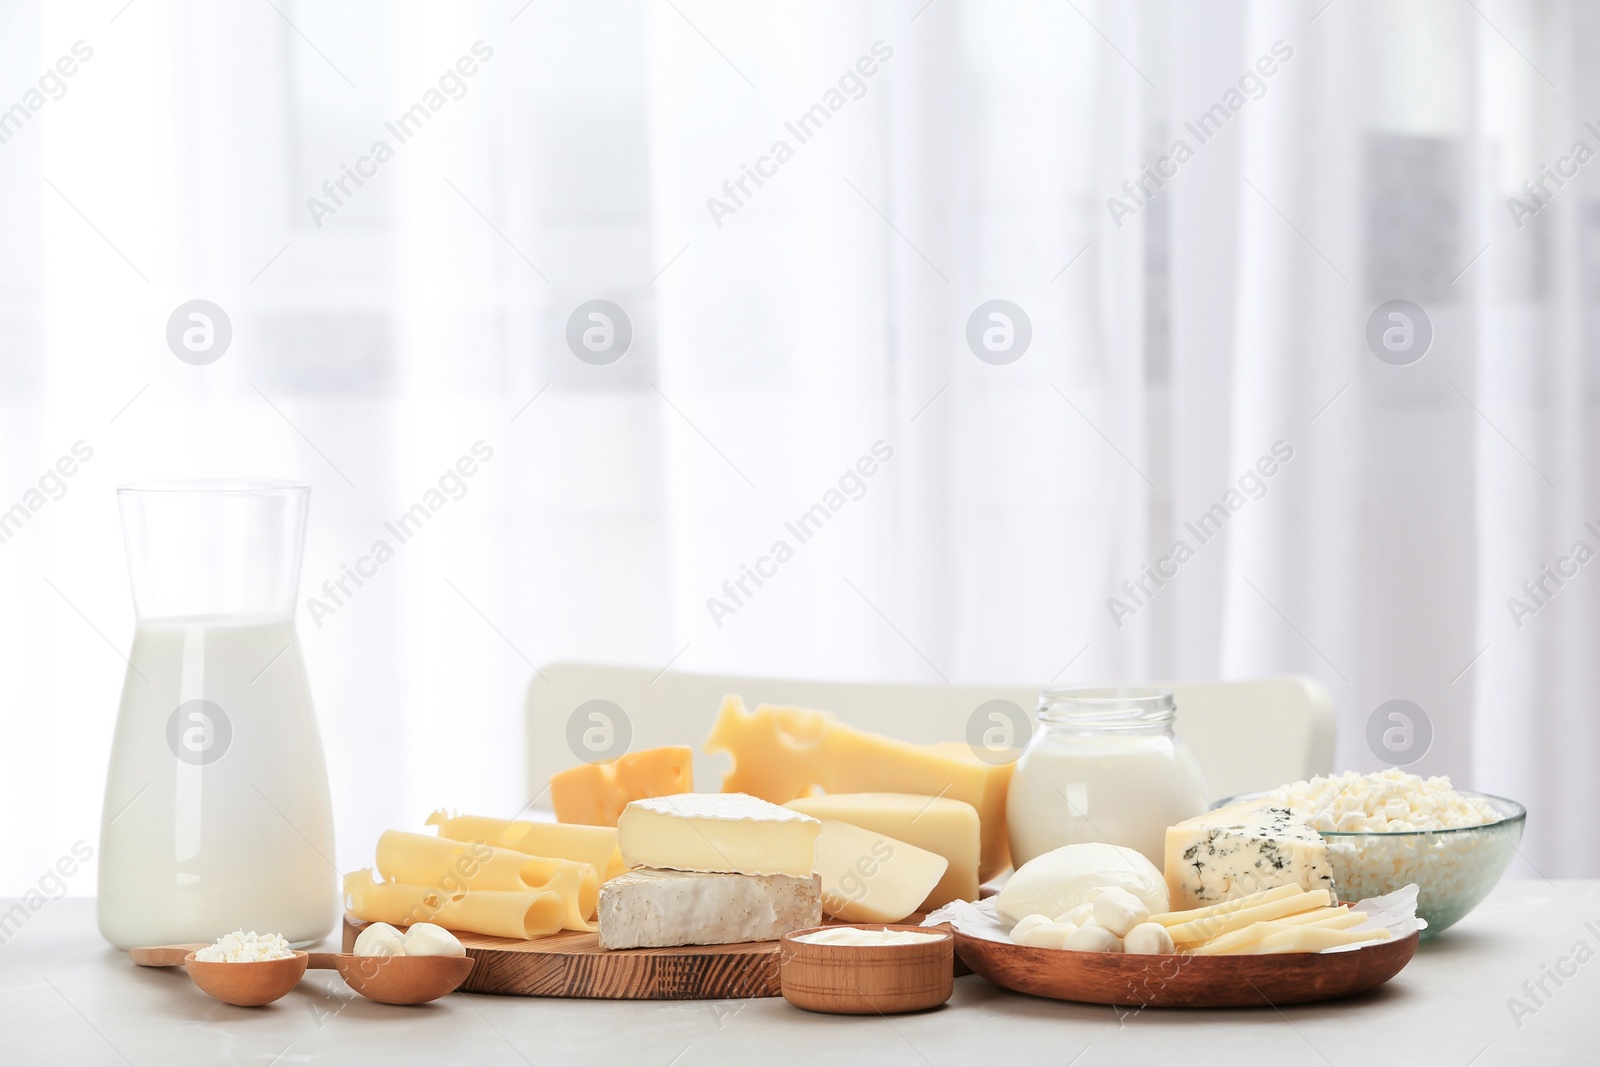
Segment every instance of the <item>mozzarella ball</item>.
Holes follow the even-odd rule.
[[[1140,899],[1152,914],[1169,910],[1169,894],[1163,874],[1145,857],[1134,849],[1097,842],[1067,845],[1027,861],[1007,881],[995,899],[996,912],[1004,920],[1014,922],[1031,913],[1059,916],[1084,903],[1092,901],[1095,891],[1110,887],[1124,888]]]
[[[1021,939],[1030,931],[1037,927],[1051,923],[1050,917],[1040,914],[1031,914],[1018,921],[1010,932],[1012,941],[1019,944],[1023,943]]]
[[[1123,938],[1124,952],[1139,954],[1171,954],[1176,951],[1174,943],[1167,928],[1158,923],[1146,922],[1135,925]]]
[[[367,926],[358,934],[353,947],[353,954],[359,956],[395,956],[404,955],[404,935],[395,927],[387,923],[377,922]]]
[[[1122,938],[1132,927],[1149,921],[1150,913],[1139,898],[1121,888],[1111,887],[1098,892],[1093,902],[1093,915],[1095,923]]]
[[[430,923],[417,923],[408,928],[404,941],[404,953],[409,956],[466,956],[463,944],[452,933],[437,925]]]
[[[1048,922],[1029,929],[1018,943],[1031,947],[1062,949],[1067,947],[1066,941],[1077,932],[1077,928],[1071,924]]]
[[[1098,952],[1120,952],[1124,949],[1119,938],[1109,930],[1095,924],[1091,924],[1080,927],[1067,937],[1062,947],[1070,950]]]
[[[1076,926],[1081,926],[1089,922],[1093,917],[1093,903],[1084,903],[1057,916],[1055,921],[1060,922],[1070,923]]]

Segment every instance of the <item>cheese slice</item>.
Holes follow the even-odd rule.
[[[559,822],[614,827],[622,810],[633,800],[670,794],[686,793],[692,790],[692,750],[687,746],[667,746],[627,754],[609,763],[580,765],[551,775],[549,786],[552,804]]]
[[[766,875],[782,874],[808,879],[816,870],[816,844],[821,825],[818,820],[750,796],[734,793],[689,793],[634,801],[624,809],[618,821],[618,842],[624,861],[630,866],[688,871]]]
[[[992,765],[977,758],[963,742],[917,745],[849,728],[824,711],[762,705],[751,713],[737,696],[727,696],[704,747],[707,752],[731,754],[735,765],[722,781],[722,790],[744,792],[780,804],[818,793],[886,791],[948,797],[971,804],[979,814],[981,834],[980,879],[1000,875],[1010,864],[1005,835],[1005,805],[1013,764]]]
[[[677,871],[637,868],[607,882],[601,889],[599,907],[599,943],[603,949],[619,949],[719,944],[777,940],[787,933],[821,924],[820,880],[817,876],[755,875]]]
[[[972,804],[946,797],[933,797],[903,793],[837,793],[791,800],[785,806],[820,819],[845,822],[943,856],[948,863],[944,875],[914,911],[930,911],[955,900],[977,901],[981,837],[979,816]]]
[[[851,922],[896,923],[912,914],[942,878],[948,865],[943,856],[847,823],[825,820],[816,844],[816,865],[822,880],[823,908],[833,918]]]
[[[1208,812],[1169,827],[1166,832],[1165,875],[1173,908],[1200,907],[1284,885],[1295,884],[1306,890],[1335,888],[1325,840],[1288,808],[1255,802],[1246,802]]]
[[[600,881],[592,865],[569,860],[537,857],[476,842],[458,842],[426,835],[391,830],[381,834],[376,851],[377,866],[386,879],[400,883],[433,887],[453,901],[472,892],[545,890],[557,893],[567,902],[566,929],[578,931],[593,930],[588,921],[594,914]]]
[[[617,835],[614,827],[502,819],[471,815],[451,816],[441,808],[428,817],[427,824],[437,827],[439,837],[456,841],[477,842],[534,856],[573,860],[594,866],[602,882],[626,870],[617,845]]]
[[[515,891],[477,890],[449,895],[435,888],[409,883],[376,880],[370,868],[344,876],[345,908],[358,919],[400,926],[429,921],[453,930],[522,940],[547,936],[561,931],[570,917],[570,904],[560,892],[540,889]]]

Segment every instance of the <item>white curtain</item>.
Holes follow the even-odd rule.
[[[354,597],[299,617],[330,763],[342,867],[366,865],[377,833],[442,805],[509,814],[524,805],[522,694],[536,664],[566,658],[827,678],[1055,684],[1304,671],[1326,683],[1340,708],[1340,768],[1376,769],[1368,720],[1386,700],[1412,700],[1431,724],[1432,746],[1412,767],[1529,804],[1523,875],[1600,875],[1594,657],[1600,568],[1561,561],[1580,540],[1600,550],[1594,473],[1593,178],[1570,162],[1576,140],[1600,150],[1595,14],[1558,3],[857,3],[213,4],[112,3],[0,7],[0,107],[23,104],[0,144],[0,511],[82,440],[94,456],[0,546],[6,744],[0,747],[0,796],[19,817],[0,893],[22,892],[77,838],[92,842],[132,616],[112,488],[153,477],[290,476],[315,484],[301,598],[315,597],[481,440],[494,456]],[[176,360],[163,334],[174,307],[214,300],[234,325],[230,351],[208,367]],[[634,339],[617,363],[580,362],[564,340],[574,308],[600,298],[624,308]],[[1420,362],[1390,366],[1368,348],[1368,317],[1391,299],[1421,306],[1434,336]],[[993,299],[1024,310],[1032,342],[1014,363],[983,362],[967,344],[969,317]],[[26,93],[81,40],[93,53],[31,102]],[[388,128],[433,89],[441,105],[403,142]],[[820,503],[829,518],[804,541],[788,528]],[[331,199],[346,166],[372,175]],[[361,164],[384,139],[393,158]]]

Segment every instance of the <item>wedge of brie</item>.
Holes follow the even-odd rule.
[[[822,924],[820,876],[754,875],[678,871],[639,868],[616,877],[602,886],[598,903],[599,943],[605,949],[703,945],[776,940],[788,932]]]

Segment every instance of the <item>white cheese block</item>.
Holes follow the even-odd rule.
[[[1166,835],[1165,876],[1173,909],[1197,908],[1283,885],[1297,885],[1306,890],[1335,889],[1326,843],[1321,836],[1288,808],[1247,802],[1205,813],[1168,828]]]
[[[740,793],[684,793],[637,800],[627,804],[617,822],[618,846],[627,866],[687,871],[809,877],[816,871],[816,841],[821,828],[819,819]]]
[[[821,885],[819,876],[751,875],[660,870],[639,868],[615,877],[601,887],[598,906],[599,942],[603,949],[617,949],[718,944],[776,940],[786,933],[821,924]]]

